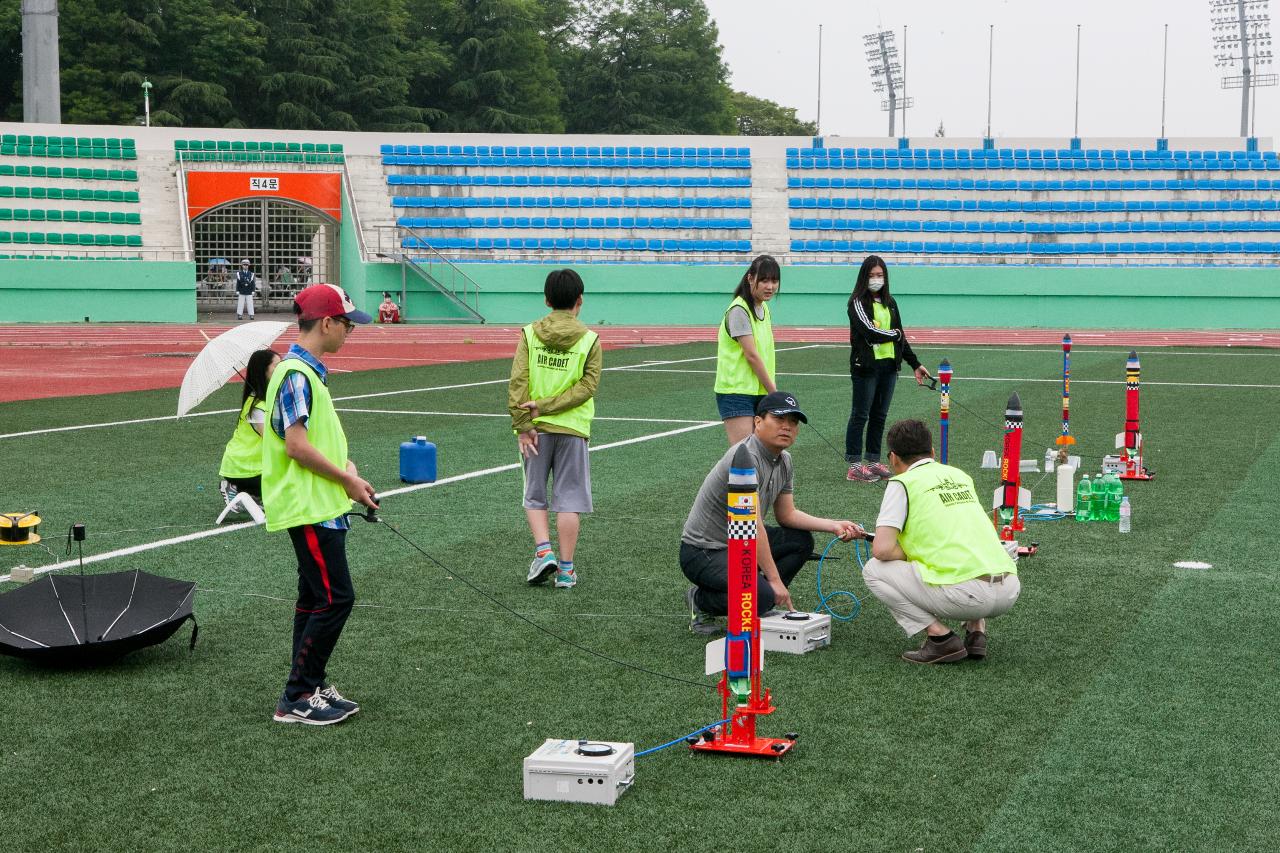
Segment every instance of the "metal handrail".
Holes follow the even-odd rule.
[[[433,247],[426,246],[413,249],[413,254],[424,254],[428,256],[427,264],[440,264],[446,269],[451,280],[443,283],[448,289],[459,295],[462,300],[478,313],[479,309],[479,298],[483,288],[456,264]],[[378,256],[393,260],[393,254],[407,255],[412,254],[401,246],[401,238],[407,234],[421,238],[421,234],[413,233],[418,230],[396,225],[392,226],[377,226],[378,240]],[[413,263],[422,263],[416,259]]]
[[[187,260],[194,260],[194,247],[190,224],[187,196],[186,173],[181,156],[177,160],[177,174],[181,224],[180,229],[184,249],[187,254]]]

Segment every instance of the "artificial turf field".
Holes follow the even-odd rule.
[[[202,849],[643,850],[1271,850],[1280,836],[1275,612],[1280,611],[1273,524],[1280,464],[1275,350],[1144,350],[1142,420],[1154,482],[1125,484],[1134,508],[1133,534],[1121,536],[1113,523],[1044,522],[1030,530],[1042,551],[1020,565],[1023,595],[1012,613],[992,622],[989,660],[943,667],[914,667],[897,659],[909,642],[873,598],[854,621],[836,625],[832,648],[800,657],[769,654],[765,677],[780,710],[760,724],[763,735],[800,732],[798,747],[778,763],[693,755],[680,745],[637,760],[637,781],[614,808],[523,801],[520,761],[548,737],[581,737],[656,745],[718,719],[719,700],[703,670],[703,639],[687,633],[677,555],[681,524],[702,478],[727,447],[712,398],[713,345],[609,350],[598,400],[592,467],[596,514],[583,520],[577,589],[530,588],[523,582],[532,547],[520,507],[520,471],[505,469],[386,498],[381,514],[438,559],[524,614],[587,646],[706,686],[670,682],[584,655],[504,613],[381,528],[355,520],[348,548],[359,602],[329,667],[332,680],[364,710],[331,729],[274,725],[269,718],[286,673],[296,571],[287,537],[254,527],[92,564],[88,572],[140,569],[198,582],[199,645],[189,654],[186,633],[102,670],[49,672],[1,657],[0,781],[5,851]],[[12,432],[172,415],[177,390],[0,404],[3,511],[40,509],[50,553],[34,547],[0,553],[0,568],[62,560],[60,534],[73,520],[86,522],[90,555],[208,529],[220,508],[215,471],[235,414],[16,436]],[[442,479],[515,463],[514,440],[504,414],[508,362],[493,361],[334,375],[335,397],[420,390],[340,401],[343,419],[360,472],[383,492],[398,487],[397,443],[423,433],[439,444]],[[1023,457],[1039,458],[1060,428],[1059,348],[920,347],[930,369],[945,355],[954,365],[951,457],[990,495],[998,472],[978,468],[983,450],[998,449],[1005,400],[1016,389],[1027,413]],[[800,509],[873,525],[883,486],[845,482],[843,462],[818,434],[841,448],[849,401],[846,347],[781,345],[778,385],[795,393],[812,420],[793,448]],[[1086,459],[1108,453],[1123,424],[1123,349],[1073,350],[1072,425]],[[904,370],[890,416],[937,421],[938,395],[918,389]],[[824,585],[865,593],[847,544],[824,569]],[[812,563],[791,587],[799,606],[816,604]],[[224,388],[200,410],[231,408],[239,387]],[[710,426],[614,447],[606,445],[689,427]],[[1173,568],[1180,559],[1213,563],[1207,572]],[[1036,501],[1053,500],[1052,476],[1035,488]]]

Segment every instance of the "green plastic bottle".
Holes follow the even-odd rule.
[[[1105,475],[1100,474],[1094,478],[1092,485],[1092,498],[1090,510],[1090,521],[1105,521],[1109,520],[1108,509],[1108,493],[1109,487],[1105,481]]]
[[[1075,515],[1075,522],[1086,522],[1090,520],[1093,497],[1092,486],[1088,475],[1086,473],[1081,480],[1077,489]]]
[[[1120,508],[1124,495],[1123,483],[1115,472],[1108,474],[1107,508],[1108,512],[1108,521],[1119,522]]]

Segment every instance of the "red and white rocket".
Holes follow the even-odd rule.
[[[1062,433],[1056,438],[1056,443],[1060,448],[1057,461],[1065,464],[1067,457],[1066,447],[1075,444],[1075,440],[1070,431],[1070,354],[1072,345],[1071,336],[1065,333],[1062,341],[1063,359],[1062,410]]]
[[[756,717],[773,713],[771,694],[762,684],[762,645],[758,609],[757,533],[760,515],[758,505],[758,478],[753,460],[745,447],[740,444],[731,463],[726,504],[728,532],[728,592],[727,637],[712,644],[723,644],[724,672],[719,687],[722,698],[722,716],[728,723],[706,733],[689,745],[694,751],[762,757],[779,757],[794,746],[795,735],[781,739],[756,737]]]
[[[1125,368],[1126,408],[1124,431],[1116,435],[1116,448],[1124,450],[1118,457],[1119,477],[1126,480],[1149,480],[1155,476],[1143,466],[1143,441],[1139,424],[1140,381],[1141,367],[1136,351],[1130,351]]]
[[[1004,442],[1001,464],[1001,484],[994,493],[993,506],[993,520],[1004,541],[1015,541],[1015,534],[1024,530],[1025,525],[1018,511],[1031,507],[1031,491],[1020,487],[1020,470],[1022,437],[1024,416],[1019,396],[1015,391],[1009,399],[1005,414]],[[1001,510],[1009,510],[1011,514],[1009,522],[1002,524]]]

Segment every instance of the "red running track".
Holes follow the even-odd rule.
[[[0,325],[0,402],[178,387],[193,356],[205,345],[205,336],[215,337],[231,327],[223,324],[155,325]],[[516,326],[369,326],[355,331],[341,352],[325,360],[335,370],[350,371],[511,358],[520,332]],[[1076,346],[1117,346],[1144,348],[1172,346],[1280,348],[1280,331],[1070,331]],[[911,329],[911,341],[921,344],[994,345],[1060,345],[1062,332],[1036,329]],[[596,328],[606,349],[716,341],[715,327],[604,327]],[[774,335],[780,343],[847,343],[845,327],[777,327]],[[276,345],[283,351],[297,336],[291,328]]]

